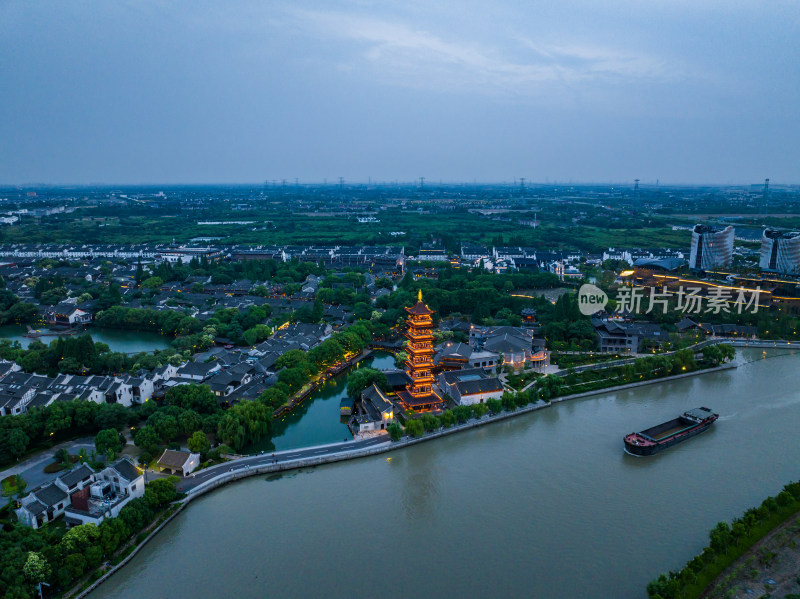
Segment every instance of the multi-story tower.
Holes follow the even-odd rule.
[[[724,268],[730,266],[732,258],[734,239],[734,230],[732,226],[723,227],[698,224],[693,228],[689,266],[693,270],[710,270],[716,268]]]
[[[768,228],[763,232],[760,256],[760,268],[764,270],[793,275],[800,275],[800,231],[781,231],[774,229]]]
[[[407,329],[405,336],[408,340],[406,351],[408,355],[406,362],[406,371],[412,382],[408,384],[406,390],[398,394],[399,398],[407,408],[421,411],[444,408],[444,402],[433,390],[434,377],[432,372],[434,351],[432,333],[434,326],[431,316],[433,312],[422,302],[422,293],[420,289],[418,297],[418,301],[414,306],[405,308],[408,314]]]

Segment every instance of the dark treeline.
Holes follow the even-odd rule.
[[[134,372],[140,369],[150,369],[170,363],[177,364],[183,361],[183,357],[174,350],[169,349],[131,355],[111,351],[107,344],[93,341],[91,335],[84,334],[79,336],[69,337],[59,337],[47,345],[38,340],[32,341],[27,348],[22,348],[21,344],[5,339],[0,339],[0,358],[16,362],[26,372],[44,374],[52,376],[59,374],[119,374],[125,372]]]
[[[800,482],[793,482],[785,486],[777,496],[766,498],[759,507],[748,508],[742,517],[734,519],[730,525],[726,522],[719,522],[709,533],[709,545],[687,563],[683,569],[663,574],[647,585],[648,596],[652,599],[674,599],[699,597],[717,576],[756,542],[788,518],[800,511]]]
[[[150,275],[145,275],[143,268],[137,269],[137,282],[141,282],[150,276],[159,278],[162,282],[175,281],[183,281],[192,276],[210,276],[212,285],[222,285],[229,284],[236,280],[245,279],[253,281],[274,281],[278,283],[297,283],[303,281],[310,274],[322,276],[327,272],[324,267],[312,262],[302,262],[295,260],[288,262],[284,262],[272,260],[246,260],[234,262],[210,262],[204,257],[200,259],[194,258],[187,264],[172,264],[166,261],[150,269]]]
[[[178,497],[175,486],[178,477],[170,477],[149,482],[142,497],[132,499],[120,512],[117,518],[107,518],[98,526],[91,524],[79,525],[68,530],[60,526],[46,525],[37,529],[18,524],[0,530],[0,595],[7,599],[32,599],[39,596],[36,589],[39,582],[50,584],[49,593],[66,591],[87,573],[97,570],[104,561],[111,560],[116,563],[119,558],[113,559],[115,552],[124,546],[128,540],[152,523],[168,504]]]

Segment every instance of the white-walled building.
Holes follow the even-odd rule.
[[[732,258],[734,242],[734,226],[723,227],[703,224],[698,224],[693,227],[689,268],[696,270],[708,270],[716,268],[724,268],[730,265]]]

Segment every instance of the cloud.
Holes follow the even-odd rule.
[[[386,83],[413,87],[467,90],[474,92],[529,94],[552,89],[554,83],[569,87],[576,84],[637,79],[672,79],[678,76],[681,70],[663,60],[644,54],[582,44],[555,44],[521,37],[497,37],[489,42],[457,40],[451,32],[446,35],[388,19],[319,11],[296,11],[295,15],[316,37],[343,40],[354,45],[337,63],[338,69],[366,72],[373,78]]]

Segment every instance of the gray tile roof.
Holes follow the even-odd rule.
[[[161,457],[159,458],[158,463],[160,465],[172,469],[181,469],[189,459],[191,454],[186,452],[171,450],[165,450]]]
[[[46,506],[39,501],[35,500],[28,504],[29,505],[24,506],[26,510],[32,514],[32,515],[37,516],[46,510]]]
[[[455,384],[461,395],[467,395],[502,391],[503,389],[501,382],[496,378],[488,378],[486,379],[479,379],[467,381],[462,381]]]
[[[91,476],[95,472],[92,468],[85,464],[81,464],[80,466],[65,474],[59,476],[58,479],[59,480],[68,487],[72,487],[75,484]]]
[[[122,458],[110,466],[118,472],[121,477],[131,482],[141,476],[136,468],[130,460],[126,458]]]
[[[35,497],[48,507],[51,507],[68,498],[68,496],[65,492],[54,484],[49,484],[34,491]]]

